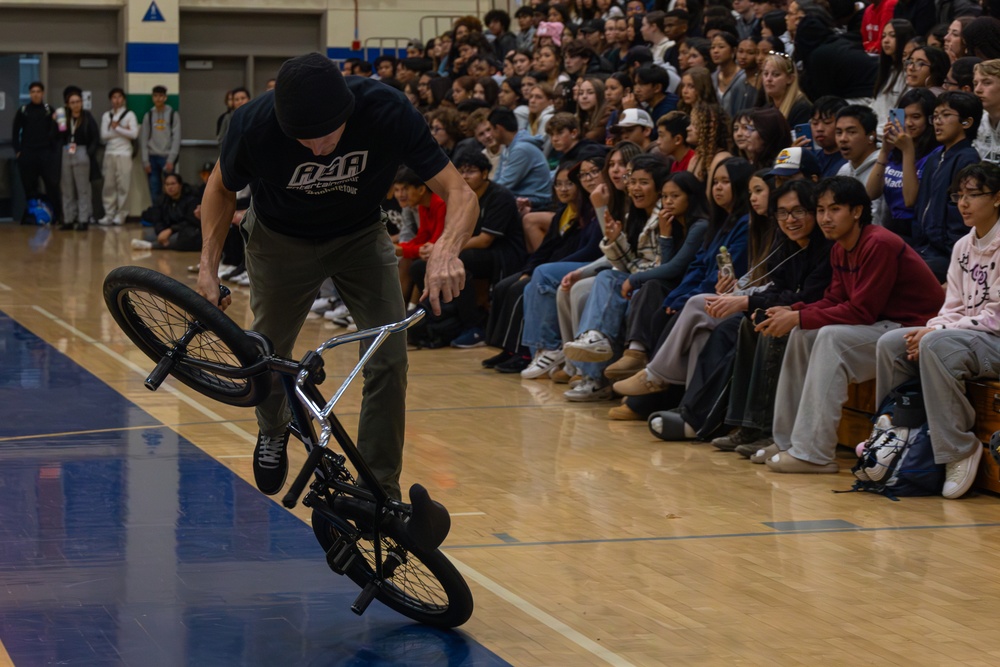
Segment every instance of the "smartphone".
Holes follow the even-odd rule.
[[[905,110],[901,108],[897,108],[890,111],[890,121],[898,123],[901,128],[905,128]]]
[[[801,138],[806,137],[811,143],[813,138],[810,123],[805,123],[794,126],[792,140],[795,141]]]

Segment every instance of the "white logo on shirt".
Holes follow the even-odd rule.
[[[337,190],[356,192],[356,188],[350,188],[334,185],[343,181],[354,180],[365,170],[367,164],[368,150],[352,152],[335,158],[328,165],[312,162],[303,163],[297,167],[286,188],[305,191],[312,195]]]

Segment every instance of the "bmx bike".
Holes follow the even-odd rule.
[[[464,578],[439,549],[450,529],[450,515],[419,483],[409,489],[409,505],[388,496],[332,410],[350,384],[389,335],[404,331],[424,317],[422,309],[400,322],[332,338],[297,361],[276,356],[268,339],[255,331],[244,331],[218,308],[189,287],[155,271],[127,265],[112,270],[105,279],[103,293],[112,317],[132,342],[156,364],[143,384],[154,392],[169,375],[206,396],[234,406],[256,406],[268,396],[275,380],[286,394],[292,415],[291,434],[302,442],[309,455],[282,500],[284,507],[293,508],[309,485],[301,503],[312,510],[312,527],[330,568],[363,588],[351,609],[361,615],[374,599],[417,622],[444,628],[458,627],[471,616],[474,600]],[[323,354],[339,346],[358,341],[369,341],[357,364],[328,402],[316,387],[325,380]],[[329,445],[335,440],[343,453],[337,453]]]

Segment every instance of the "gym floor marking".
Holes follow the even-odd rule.
[[[550,628],[578,646],[611,664],[621,667],[628,667],[632,664],[603,647],[554,617],[473,569],[449,555],[449,557],[465,576],[479,583],[498,597]],[[145,378],[148,372],[126,358],[45,309],[35,305],[33,309],[81,339]],[[255,441],[251,435],[171,386],[162,384],[161,389],[165,389],[177,398],[212,419],[251,442]]]

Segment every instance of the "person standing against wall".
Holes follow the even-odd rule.
[[[47,198],[53,210],[53,224],[63,221],[62,204],[59,184],[60,168],[60,155],[58,143],[59,129],[54,116],[55,110],[44,101],[44,84],[36,81],[29,85],[30,103],[20,107],[13,118],[12,143],[27,201],[39,197],[38,182],[40,178],[44,184]],[[21,224],[32,224],[32,220],[25,214]]]
[[[158,202],[162,192],[162,174],[174,172],[179,152],[181,139],[181,121],[179,113],[166,103],[167,97],[166,86],[158,85],[152,89],[152,99],[155,106],[144,114],[140,136],[140,146],[143,165],[148,177],[151,198],[154,205]]]
[[[74,229],[78,231],[87,230],[93,214],[91,180],[93,175],[97,173],[96,153],[100,140],[98,125],[90,112],[83,109],[82,93],[74,91],[66,95],[65,116],[65,129],[60,131],[61,154],[61,180],[60,187],[65,218],[59,228],[63,230]]]
[[[132,142],[139,134],[139,125],[135,114],[126,107],[126,99],[123,89],[115,87],[110,91],[109,96],[112,108],[103,114],[101,123],[100,138],[106,144],[102,168],[104,184],[102,193],[104,216],[97,222],[102,225],[123,225],[127,217],[126,203],[130,189],[133,153]]]

